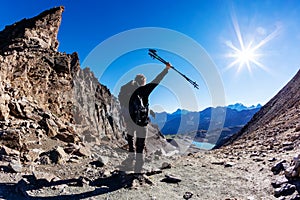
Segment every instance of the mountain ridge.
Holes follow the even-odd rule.
[[[247,110],[251,109],[260,108],[263,106],[259,103],[256,105],[246,106],[242,103],[236,103],[234,104],[230,104],[226,106],[223,107],[225,107],[233,109],[240,111],[243,110]],[[215,108],[217,107],[213,107],[209,106],[210,107],[207,107],[199,111],[189,111],[191,110],[176,108],[178,109],[172,112],[168,112],[166,111],[154,112],[157,114],[183,114],[181,113],[185,114],[189,112],[200,112],[206,109],[211,108]],[[221,106],[216,106],[219,107]]]
[[[165,112],[161,113],[157,113],[155,118],[152,117],[151,120],[153,124],[157,124],[160,129],[162,134],[170,136],[188,135],[196,141],[205,141],[209,143],[214,144],[219,141],[222,141],[226,139],[239,131],[252,117],[260,108],[260,104],[255,108],[250,108],[243,106],[244,109],[239,111],[239,110],[230,108],[230,106],[224,107],[209,107],[199,112],[192,112],[184,110],[183,112],[179,109],[171,114]],[[222,130],[219,130],[219,126],[215,124],[219,124],[224,123]],[[213,118],[213,116],[224,116],[224,119],[217,117]]]

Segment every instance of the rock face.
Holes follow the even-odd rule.
[[[299,145],[300,131],[300,92],[299,88],[300,82],[300,71],[299,71],[286,86],[264,106],[253,117],[243,129],[237,134],[230,138],[225,144],[230,146],[228,148],[235,146],[238,147],[246,146],[250,149],[253,147],[259,147],[262,149],[273,151],[288,151]],[[222,143],[217,146],[220,147]]]
[[[32,149],[39,149],[43,151],[50,151],[54,146],[59,145],[63,146],[67,143],[74,143],[79,144],[86,141],[92,140],[99,143],[105,137],[117,144],[122,141],[122,133],[124,129],[120,124],[118,104],[107,88],[99,83],[92,73],[87,69],[81,71],[77,53],[69,54],[57,52],[58,44],[57,35],[62,17],[63,7],[58,7],[46,11],[31,19],[25,19],[5,28],[0,34],[0,143],[10,148],[23,152],[23,160],[31,160]],[[87,99],[89,94],[92,99]]]
[[[56,137],[66,142],[74,142],[73,136],[68,136],[88,131],[94,133],[97,131],[103,132],[102,137],[106,134],[113,140],[112,133],[118,134],[121,130],[117,123],[112,122],[118,115],[118,110],[111,110],[110,105],[116,104],[114,99],[107,88],[101,85],[89,70],[81,70],[76,52],[71,55],[62,53],[56,51],[58,47],[57,35],[62,16],[63,7],[59,7],[43,12],[38,16],[31,19],[25,19],[5,28],[0,34],[1,46],[0,50],[1,72],[0,78],[1,84],[1,103],[0,120],[4,123],[9,123],[18,123],[22,121],[29,123],[27,128],[33,127],[33,129],[41,131],[51,137]],[[91,123],[83,122],[83,118]],[[97,130],[100,125],[102,130]],[[93,108],[93,114],[89,111]],[[88,93],[91,98],[87,98]],[[94,107],[89,107],[92,103]],[[25,130],[27,133],[32,131]],[[9,130],[4,128],[5,132]]]
[[[70,139],[73,142],[80,141],[78,134],[76,134],[74,126],[70,126],[74,121],[72,106],[74,103],[72,91],[73,85],[73,78],[80,70],[77,53],[70,55],[57,52],[58,43],[57,38],[58,29],[60,24],[63,7],[59,7],[44,12],[38,16],[31,19],[25,19],[5,28],[0,34],[1,45],[0,50],[0,66],[1,70],[0,79],[0,138],[1,143],[11,148],[19,150],[27,151],[31,148],[35,148],[41,140],[48,138],[58,138],[65,142]],[[71,135],[68,139],[62,137],[64,135]]]

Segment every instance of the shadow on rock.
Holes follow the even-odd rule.
[[[131,187],[134,179],[134,174],[127,174],[124,172],[118,172],[120,171],[113,173],[112,176],[103,178],[99,178],[94,181],[90,183],[90,186],[105,187],[107,188],[108,192],[114,191],[122,188],[126,188]]]
[[[51,200],[78,199],[82,199],[86,198],[100,195],[108,193],[122,188],[126,188],[131,187],[134,179],[134,174],[127,174],[123,172],[114,172],[110,177],[100,178],[93,181],[89,181],[84,178],[61,180],[48,182],[43,179],[36,180],[32,175],[28,175],[24,176],[18,183],[0,183],[0,198],[7,199],[47,199]],[[29,193],[29,191],[51,188],[54,186],[65,185],[69,187],[83,187],[85,184],[89,186],[89,190],[93,189],[95,190],[83,192],[79,194],[64,194],[53,196],[34,196]]]

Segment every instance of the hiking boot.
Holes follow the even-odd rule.
[[[129,156],[123,161],[122,161],[121,165],[119,167],[121,171],[133,171],[134,169],[134,160],[135,160],[133,156]]]

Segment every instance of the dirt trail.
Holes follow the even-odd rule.
[[[270,170],[274,163],[282,159],[291,159],[291,155],[296,154],[296,151],[273,155],[254,156],[249,154],[236,156],[232,156],[220,151],[207,151],[183,156],[174,156],[170,157],[158,156],[145,164],[145,168],[148,173],[148,178],[153,184],[151,185],[145,182],[139,182],[133,179],[131,173],[116,173],[114,166],[108,165],[101,167],[97,167],[90,164],[92,160],[86,159],[79,163],[69,163],[36,168],[34,169],[44,173],[44,176],[53,175],[57,177],[50,182],[33,180],[30,184],[30,176],[24,176],[25,174],[32,175],[29,171],[25,173],[7,173],[3,167],[0,176],[0,198],[7,199],[14,199],[18,197],[22,198],[27,197],[31,199],[124,199],[155,199],[159,200],[172,199],[182,199],[191,197],[191,199],[250,199],[276,199],[274,196],[274,190],[271,185],[274,176]],[[177,183],[168,183],[163,181],[166,175],[170,175],[181,180]],[[111,158],[110,163],[117,163],[119,158],[126,156],[120,154],[118,158]],[[172,165],[170,168],[158,170],[164,163]],[[277,161],[272,161],[274,156]]]

